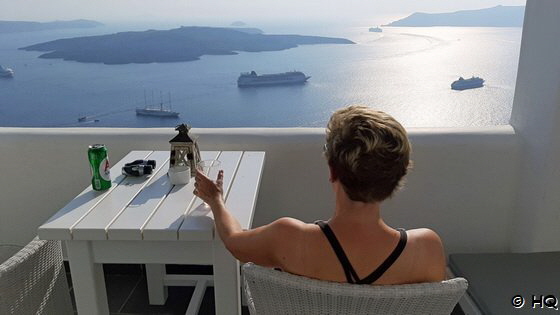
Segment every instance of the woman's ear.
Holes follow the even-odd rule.
[[[334,183],[337,179],[336,173],[333,167],[329,164],[329,171],[330,175],[329,180],[331,183]]]

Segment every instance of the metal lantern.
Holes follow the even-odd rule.
[[[188,133],[191,127],[189,125],[181,124],[174,129],[179,132],[174,138],[169,141],[171,145],[169,167],[172,169],[179,171],[186,169],[186,165],[190,167],[191,177],[196,176],[196,168],[201,159],[200,157],[200,153],[197,142],[191,138]]]

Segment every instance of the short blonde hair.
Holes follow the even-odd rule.
[[[355,105],[337,110],[331,117],[327,125],[325,154],[329,164],[338,180],[342,183],[345,191],[351,200],[366,202],[380,202],[390,197],[402,184],[402,180],[409,168],[411,147],[404,127],[391,116],[383,112],[374,110],[368,107]]]

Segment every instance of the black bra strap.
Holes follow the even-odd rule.
[[[365,278],[356,282],[360,284],[370,284],[374,282],[380,278],[393,264],[398,258],[401,254],[405,247],[407,242],[407,232],[403,229],[397,229],[400,233],[400,238],[398,243],[396,247],[387,259],[375,270],[371,274]]]
[[[381,277],[394,263],[400,256],[406,246],[407,240],[407,234],[405,230],[399,228],[400,236],[398,244],[388,258],[375,270],[368,276],[361,280],[359,278],[349,261],[345,253],[332,230],[325,221],[317,221],[314,223],[319,226],[327,238],[339,260],[344,271],[348,283],[367,284],[373,283]]]
[[[328,225],[328,224],[323,221],[318,221],[314,222],[319,226],[327,238],[330,244],[339,260],[341,264],[347,279],[347,283],[355,283],[359,281],[359,278],[350,263],[340,244],[337,239],[332,230]]]

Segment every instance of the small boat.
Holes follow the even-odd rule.
[[[12,78],[14,75],[14,71],[12,69],[8,68],[6,68],[0,65],[0,77],[5,78]]]
[[[484,81],[481,77],[472,77],[468,79],[465,79],[462,77],[455,81],[451,84],[451,89],[456,90],[461,90],[477,88],[481,87],[484,85]]]
[[[94,116],[83,116],[78,118],[78,122],[98,122],[101,120],[94,118]]]
[[[257,75],[256,71],[252,71],[249,73],[241,73],[237,81],[239,87],[261,86],[268,85],[298,84],[304,84],[310,77],[299,71],[294,71],[282,73]]]
[[[383,31],[380,27],[371,27],[370,29],[369,27],[369,32],[379,32],[379,33]]]

